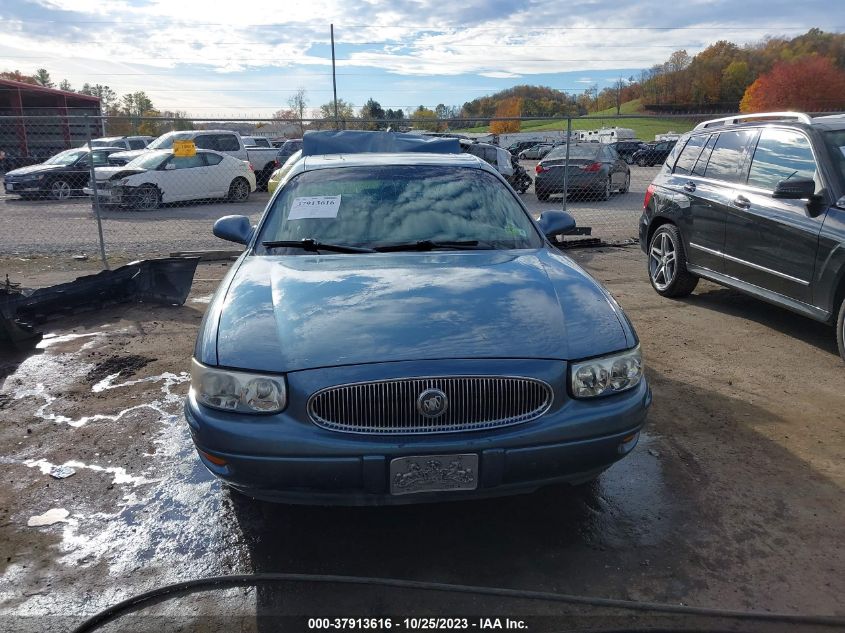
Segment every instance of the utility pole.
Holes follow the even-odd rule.
[[[334,39],[333,22],[330,26],[331,41],[332,63],[333,98],[334,107],[335,129],[339,129],[338,107],[337,98],[336,82],[335,61],[335,48]]]

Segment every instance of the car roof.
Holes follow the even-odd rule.
[[[488,164],[472,154],[463,153],[459,154],[443,154],[416,152],[404,152],[402,153],[367,153],[320,155],[307,156],[302,159],[305,171],[343,167],[404,165],[419,166],[449,166],[475,168],[482,169],[496,173]]]
[[[839,114],[835,115],[829,115],[812,118],[813,127],[818,127],[822,129],[836,130],[845,129],[845,114]]]

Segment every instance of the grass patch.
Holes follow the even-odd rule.
[[[582,117],[572,118],[572,130],[596,130],[600,128],[617,126],[634,130],[637,138],[646,141],[653,141],[656,134],[663,134],[671,131],[682,133],[692,129],[700,119],[659,117],[629,118],[616,118],[616,107]],[[557,120],[522,121],[520,131],[535,132],[566,130],[567,126],[566,118]],[[620,114],[626,114],[635,115],[640,113],[640,100],[632,100],[620,105]],[[489,132],[489,126],[480,126],[462,131],[482,133]]]

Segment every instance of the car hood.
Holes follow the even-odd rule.
[[[66,166],[60,165],[54,165],[36,164],[8,171],[5,175],[8,176],[21,176],[40,173],[44,173],[56,171],[63,169]]]
[[[203,362],[231,367],[283,372],[338,365],[430,359],[517,358],[574,359],[604,354],[634,346],[637,339],[617,304],[598,283],[567,257],[541,249],[536,251],[494,251],[270,257],[246,256],[212,303],[198,341],[197,357]]]
[[[145,172],[147,170],[140,168],[128,168],[125,166],[107,166],[95,168],[95,174],[97,181],[103,181],[116,179]]]

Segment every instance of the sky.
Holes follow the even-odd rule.
[[[576,94],[594,85],[600,89],[666,60],[672,50],[685,49],[691,56],[721,38],[741,44],[758,41],[766,36],[795,36],[815,26],[830,31],[845,31],[845,11],[838,0],[687,0],[676,4],[663,0],[570,0],[561,3],[548,0],[463,0],[456,2],[425,0],[252,0],[242,3],[219,0],[3,0],[0,4],[0,68],[31,73],[44,66],[56,83],[65,78],[77,89],[85,82],[107,84],[119,94],[143,89],[159,109],[180,110],[197,117],[266,117],[284,107],[295,90],[304,87],[310,109],[332,99],[330,24],[335,26],[338,97],[361,107],[370,96],[386,108],[455,105],[519,84],[545,85]]]

